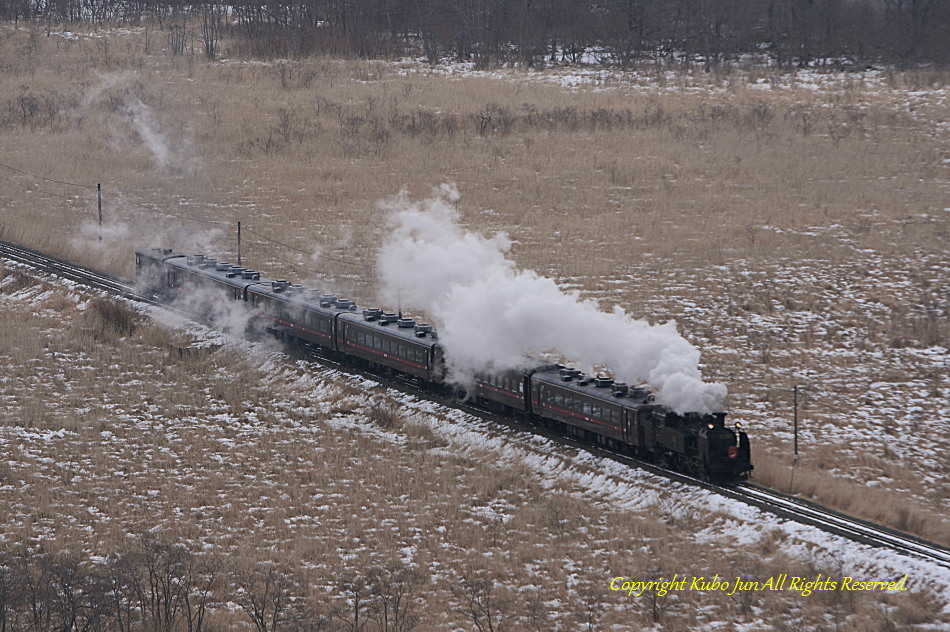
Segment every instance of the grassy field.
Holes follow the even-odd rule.
[[[133,249],[155,244],[235,258],[237,222],[295,250],[244,232],[244,264],[373,303],[378,287],[365,269],[324,257],[371,265],[388,226],[378,202],[405,190],[416,200],[447,181],[457,184],[462,221],[469,230],[509,232],[517,265],[554,277],[561,285],[654,322],[676,318],[682,333],[702,350],[706,375],[729,384],[731,413],[751,431],[758,481],[945,543],[950,542],[946,453],[949,441],[947,350],[950,265],[947,261],[950,137],[947,74],[932,71],[781,75],[757,68],[736,68],[711,75],[645,68],[629,72],[560,70],[475,72],[468,69],[343,60],[204,62],[198,57],[168,55],[163,32],[152,29],[65,33],[1,26],[0,31],[0,156],[4,165],[61,182],[43,181],[0,166],[0,236],[130,276]],[[36,398],[11,404],[21,426],[50,424],[80,433],[104,431],[114,422],[104,405],[80,414],[98,394],[51,411]],[[29,373],[50,361],[37,337],[9,334],[10,363]],[[801,385],[801,460],[792,471],[790,387]],[[179,418],[174,390],[149,395],[167,420]],[[225,406],[237,407],[245,392],[226,380],[212,387]],[[142,390],[196,378],[177,365],[164,380],[142,378]],[[268,379],[261,370],[232,357],[224,368],[246,374],[246,384]],[[543,495],[513,473],[507,491],[543,503]],[[105,231],[98,240],[95,190],[63,184],[102,185]],[[109,397],[115,406],[136,406],[121,389]],[[585,522],[609,526],[608,518],[577,510]],[[39,333],[52,322],[22,317]],[[64,382],[93,381],[79,370]],[[346,397],[327,385],[328,401]],[[144,353],[146,340],[122,353]],[[196,429],[208,419],[192,411]],[[446,489],[451,506],[461,492]]]
[[[898,629],[917,623],[940,623],[945,600],[933,578],[912,569],[911,591],[898,594],[742,591],[727,597],[714,590],[650,591],[635,598],[609,588],[615,576],[637,581],[684,576],[765,582],[776,575],[884,578],[886,573],[872,558],[855,557],[841,544],[816,547],[809,537],[777,524],[741,524],[728,510],[702,510],[705,499],[654,477],[619,467],[612,471],[597,460],[511,431],[497,430],[358,378],[293,362],[265,350],[228,346],[200,331],[159,325],[121,305],[6,269],[0,281],[0,358],[11,370],[3,375],[5,424],[0,425],[0,512],[0,592],[11,629],[27,629],[34,616],[26,606],[39,594],[42,614],[56,623],[75,610],[80,624],[98,613],[106,627],[119,617],[94,587],[113,586],[136,620],[153,621],[166,603],[174,613],[172,629],[188,629],[180,589],[187,587],[192,598],[206,590],[204,630],[251,628],[254,612],[275,618],[275,626],[257,629],[350,630],[361,619],[372,630],[389,630],[394,621],[415,622],[415,630],[475,629],[516,630],[630,629],[641,625],[681,631],[728,621],[763,626],[834,624],[839,630]],[[133,586],[178,586],[138,608]],[[383,624],[383,604],[402,598],[402,613]],[[74,600],[41,599],[61,593],[69,585]]]

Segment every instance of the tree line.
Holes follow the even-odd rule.
[[[49,26],[82,21],[136,23],[148,19],[179,28],[192,16],[196,38],[204,38],[204,53],[213,58],[218,53],[217,38],[231,37],[237,54],[262,57],[298,57],[321,54],[387,58],[417,55],[435,64],[447,59],[471,61],[481,68],[499,65],[543,66],[548,64],[585,62],[623,68],[647,59],[702,65],[707,69],[748,59],[769,61],[783,67],[829,64],[840,66],[946,64],[950,61],[950,3],[945,0],[587,0],[453,0],[235,0],[226,3],[203,0],[0,0],[0,18],[15,22],[44,22]]]
[[[285,565],[237,562],[206,553],[199,555],[182,544],[142,536],[125,549],[103,557],[24,546],[0,550],[0,632],[62,631],[67,632],[212,632],[232,627],[226,623],[245,623],[258,632],[341,632],[351,630],[382,632],[411,632],[420,622],[421,594],[429,579],[421,571],[398,561],[370,567],[361,572],[322,578],[329,590],[315,596],[299,570]]]

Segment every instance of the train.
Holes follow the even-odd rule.
[[[638,457],[690,476],[719,483],[733,483],[748,479],[753,470],[749,439],[738,423],[728,427],[725,412],[679,414],[657,403],[648,389],[619,382],[603,376],[590,376],[573,367],[528,359],[521,368],[476,375],[465,387],[453,383],[447,371],[446,353],[433,326],[378,308],[361,308],[354,301],[285,281],[264,279],[259,272],[200,254],[187,254],[164,248],[149,248],[135,251],[136,280],[140,291],[157,302],[181,305],[194,316],[213,323],[233,316],[235,304],[240,304],[244,334],[268,334],[290,344],[311,347],[332,358],[376,372],[401,376],[436,392],[468,401],[493,412],[519,418],[619,453]]]

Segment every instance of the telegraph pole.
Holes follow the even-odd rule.
[[[793,387],[793,407],[794,411],[793,413],[794,435],[794,455],[793,460],[794,464],[797,464],[799,456],[798,445],[798,392],[799,388],[797,384]]]
[[[239,220],[237,223],[237,263],[240,268],[241,264],[241,223]]]
[[[102,202],[101,187],[101,183],[97,183],[98,205],[98,213],[99,241],[103,240],[102,239],[102,226],[103,222],[102,213]]]

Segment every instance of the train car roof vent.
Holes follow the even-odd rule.
[[[240,277],[244,271],[244,267],[235,266],[231,266],[227,272],[227,277],[229,278]]]
[[[414,328],[415,324],[414,319],[408,318],[402,318],[397,320],[398,328]]]
[[[227,271],[231,268],[231,264],[227,262],[218,262],[215,267],[217,271]]]
[[[336,308],[341,309],[350,310],[355,306],[354,302],[348,299],[338,299],[335,303]]]
[[[592,380],[589,376],[585,376],[582,372],[577,378],[577,382],[578,386],[586,386],[590,384]]]
[[[414,327],[416,336],[422,338],[428,334],[432,333],[432,325],[425,323],[418,324]]]
[[[620,397],[624,395],[628,392],[628,384],[621,382],[614,382],[611,387],[612,393],[615,396]]]
[[[294,292],[302,292],[306,289],[303,285],[298,283],[299,284],[291,284],[288,289],[293,291]]]
[[[337,298],[334,294],[322,294],[319,299],[320,305],[322,307],[329,307],[336,302]]]
[[[186,264],[194,266],[200,265],[203,261],[205,257],[201,254],[194,254],[186,256]]]
[[[641,399],[645,402],[649,402],[652,401],[653,397],[652,393],[646,389],[641,387],[629,388],[629,397],[637,399]]]
[[[379,318],[379,324],[384,326],[392,323],[396,323],[398,320],[397,314],[390,312],[383,312]]]
[[[275,292],[281,292],[287,289],[290,285],[289,281],[285,280],[277,280],[272,282],[272,290]]]
[[[206,268],[212,268],[216,267],[217,263],[218,263],[216,259],[212,258],[205,258],[200,263],[201,267]]]
[[[606,377],[598,376],[594,378],[594,383],[597,388],[605,388],[610,387],[614,383],[612,379]]]
[[[254,270],[244,269],[241,273],[241,278],[249,280],[260,280],[260,274]]]
[[[372,322],[377,320],[381,317],[382,310],[378,308],[367,308],[363,310],[363,314],[364,320],[368,322]]]
[[[559,373],[561,380],[566,382],[575,379],[580,378],[584,375],[581,371],[572,367],[565,367],[559,369]]]

